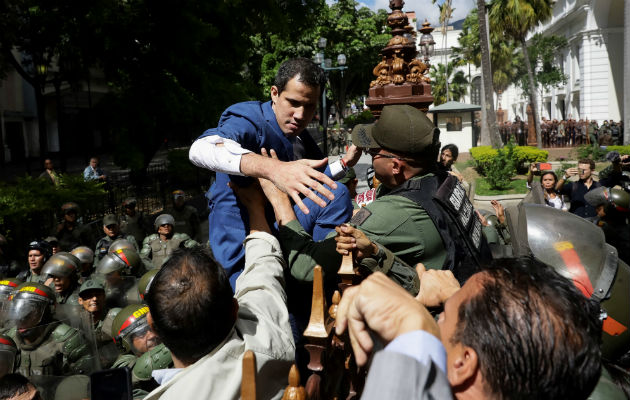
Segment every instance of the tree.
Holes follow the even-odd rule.
[[[493,87],[490,48],[490,44],[488,36],[488,23],[486,17],[486,7],[485,0],[477,0],[477,13],[479,24],[479,31],[482,73],[482,82],[484,98],[484,108],[482,111],[485,115],[488,132],[488,136],[487,140],[482,134],[482,144],[489,141],[493,148],[501,148],[503,145],[499,132],[494,107],[493,95],[494,91]]]
[[[432,65],[430,72],[432,94],[434,98],[434,105],[439,105],[451,100],[458,101],[466,94],[468,83],[463,71],[459,70],[452,74],[456,66],[454,61],[449,62],[447,68],[444,64]]]
[[[454,10],[452,7],[452,0],[444,0],[443,3],[438,5],[440,12],[439,21],[441,25],[442,39],[442,47],[445,48],[447,47],[448,24],[452,16]],[[444,80],[446,88],[445,90],[446,94],[446,101],[449,101],[449,92],[448,88],[449,82],[448,76]],[[445,51],[444,56],[444,64],[448,63],[448,57]],[[432,3],[435,4],[438,0],[432,0]],[[446,69],[443,70],[446,72]]]
[[[523,52],[523,57],[527,72],[530,88],[535,88],[534,72],[531,64],[526,41],[527,33],[538,24],[546,20],[551,17],[553,4],[552,0],[493,0],[490,7],[489,16],[491,23],[498,29],[504,32],[504,34],[519,43]],[[536,90],[530,90],[529,92],[532,108],[538,146],[540,148],[542,145]]]

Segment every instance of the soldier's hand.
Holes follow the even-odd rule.
[[[447,299],[460,289],[460,284],[450,270],[427,270],[422,263],[417,263],[416,268],[420,281],[420,289],[416,299],[426,307],[437,307],[443,305]]]
[[[491,204],[495,211],[497,218],[500,223],[504,223],[505,221],[505,217],[504,208],[502,204],[495,200],[491,200]]]
[[[354,167],[358,162],[362,154],[363,149],[354,145],[350,145],[347,152],[344,156],[343,158],[348,167]]]
[[[335,238],[337,244],[336,247],[337,252],[342,255],[348,255],[351,251],[355,259],[360,261],[362,259],[370,256],[378,252],[378,248],[376,244],[371,241],[362,231],[347,224],[339,225],[335,229],[338,234]]]
[[[326,207],[326,202],[315,194],[315,190],[330,200],[334,200],[334,195],[322,185],[325,184],[334,189],[338,187],[334,181],[324,174],[316,170],[316,168],[324,167],[327,163],[327,158],[320,160],[313,160],[305,159],[289,162],[283,162],[279,167],[274,170],[269,178],[278,188],[289,195],[298,206],[306,215],[310,212],[301,200],[300,195],[301,194],[310,199],[321,207]],[[272,149],[269,155],[272,158],[277,159],[276,152]],[[268,156],[266,149],[261,149],[262,156]]]
[[[360,366],[365,365],[374,346],[370,332],[375,333],[385,345],[404,333],[422,329],[440,339],[438,327],[434,319],[425,308],[401,287],[380,272],[375,272],[363,281],[361,285],[352,287],[345,290],[337,310],[336,327],[336,332],[339,336],[348,330],[356,362]]]

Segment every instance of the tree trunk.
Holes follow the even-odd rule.
[[[503,146],[496,120],[496,114],[494,108],[493,95],[494,91],[493,89],[490,53],[485,4],[485,0],[477,0],[477,8],[479,24],[480,38],[481,57],[482,77],[483,91],[485,103],[482,111],[485,115],[488,128],[489,140],[493,148],[499,148]],[[484,143],[484,139],[482,135],[482,143]]]
[[[536,134],[537,146],[538,148],[542,148],[541,131],[539,114],[538,110],[537,95],[532,66],[528,54],[527,46],[524,36],[521,40],[521,44],[525,63],[527,68],[529,85],[530,98],[530,102],[534,121],[534,125]]]

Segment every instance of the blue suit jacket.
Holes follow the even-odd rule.
[[[233,283],[243,266],[244,254],[242,243],[249,228],[249,220],[246,210],[237,200],[233,192],[226,184],[231,180],[241,186],[251,184],[251,178],[217,173],[215,182],[206,195],[209,201],[210,212],[209,217],[209,240],[215,257],[227,271]],[[274,149],[279,159],[283,161],[294,161],[293,143],[284,135],[277,122],[270,101],[265,103],[255,102],[246,102],[234,104],[224,111],[216,128],[208,129],[200,137],[215,135],[236,141],[244,148],[259,154],[261,148]],[[297,206],[294,208],[298,219],[307,232],[311,234],[316,241],[321,240],[336,226],[349,220],[352,214],[351,200],[345,185],[339,184],[337,190],[331,190],[336,197],[332,202],[320,195],[327,203],[326,208],[321,208],[309,199],[303,200],[310,212],[307,216]],[[305,149],[304,157],[310,159],[321,159],[325,156],[305,129],[299,136]],[[272,226],[275,220],[272,209],[268,207],[268,220]],[[327,166],[322,172],[330,176],[330,171]]]

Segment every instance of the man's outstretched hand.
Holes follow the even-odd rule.
[[[310,199],[321,207],[326,207],[326,202],[316,195],[315,191],[332,200],[335,196],[323,185],[325,184],[334,189],[338,186],[336,183],[326,175],[316,170],[316,168],[324,167],[328,162],[327,158],[320,160],[315,160],[305,159],[288,162],[284,162],[278,161],[277,167],[270,171],[269,178],[278,188],[289,195],[298,206],[307,215],[309,211],[300,198],[300,194]],[[261,149],[261,155],[277,160],[277,156],[273,148],[269,155],[265,149]]]
[[[433,318],[424,306],[397,284],[380,272],[375,272],[363,281],[361,285],[349,288],[345,290],[337,310],[336,327],[336,333],[341,336],[347,328],[356,361],[359,366],[365,365],[374,347],[370,332],[375,333],[385,345],[404,333],[422,329],[440,339],[438,326]]]

